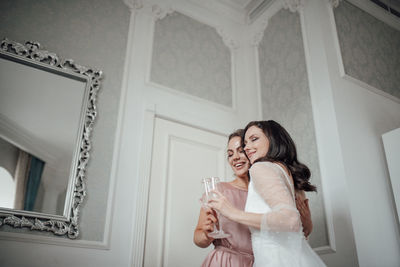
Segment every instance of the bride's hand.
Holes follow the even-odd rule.
[[[208,206],[215,210],[216,210],[221,214],[230,219],[232,219],[232,216],[239,211],[239,210],[234,207],[224,195],[217,190],[215,190],[211,192],[217,195],[217,197],[213,198],[208,201]]]

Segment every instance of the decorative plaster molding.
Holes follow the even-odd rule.
[[[338,7],[339,4],[341,0],[328,0],[332,6],[334,8]]]
[[[152,8],[152,13],[155,21],[156,20],[161,20],[166,17],[166,16],[171,14],[175,11],[171,6],[167,6],[153,5]]]
[[[252,34],[251,40],[251,44],[254,46],[258,46],[262,40],[264,35],[265,30],[267,27],[269,22],[269,18],[268,18],[264,20],[260,23],[260,25],[256,31]]]
[[[298,12],[303,6],[304,8],[304,0],[281,0],[282,4],[283,4],[283,8],[288,9],[292,12]]]
[[[223,41],[223,42],[229,49],[234,50],[239,48],[239,44],[237,40],[233,39],[231,35],[226,32],[226,30],[221,27],[216,27],[216,30],[217,32],[221,37]]]
[[[143,0],[123,0],[123,3],[128,6],[130,10],[134,10],[141,9],[143,6]]]

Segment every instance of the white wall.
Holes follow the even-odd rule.
[[[336,115],[337,129],[339,136],[343,159],[350,208],[358,259],[360,266],[400,266],[400,239],[398,225],[396,221],[393,200],[381,137],[382,134],[400,126],[400,102],[378,94],[367,89],[368,87],[344,75],[339,54],[339,46],[335,34],[332,13],[326,8],[322,16],[326,19],[321,23],[329,75],[331,83],[334,107]]]
[[[103,100],[99,104],[100,118],[94,132],[102,130],[97,136],[99,141],[94,144],[92,165],[87,177],[91,182],[88,186],[89,192],[103,192],[110,187],[111,196],[89,194],[82,211],[81,229],[100,228],[90,230],[97,235],[90,236],[90,240],[71,242],[42,233],[40,238],[32,238],[30,234],[9,233],[8,240],[0,240],[0,262],[6,266],[115,266],[139,266],[143,244],[143,223],[146,219],[142,209],[147,204],[141,191],[146,188],[148,161],[150,153],[147,148],[152,139],[150,126],[146,124],[145,110],[150,109],[154,113],[191,124],[196,120],[197,126],[226,133],[233,129],[219,125],[218,121],[227,120],[238,127],[252,118],[259,118],[256,87],[257,89],[254,47],[238,38],[239,49],[232,49],[234,66],[232,70],[236,87],[241,89],[234,92],[234,97],[246,103],[254,103],[253,110],[237,104],[233,110],[222,110],[217,106],[207,103],[207,112],[201,114],[204,104],[198,104],[198,99],[178,96],[153,87],[146,82],[146,65],[150,59],[153,17],[151,8],[145,6],[145,10],[139,10],[131,16],[126,62],[117,123],[114,116],[116,100],[110,94],[114,92],[118,95],[120,86],[117,78],[122,74],[109,69],[106,73],[114,82],[113,86],[104,87]],[[329,266],[388,266],[399,266],[399,234],[394,218],[387,173],[380,136],[385,132],[400,126],[400,108],[398,103],[375,94],[341,77],[331,20],[328,1],[308,0],[301,17],[314,118],[321,168],[322,184],[326,202],[331,247],[336,251],[322,256]],[[188,8],[188,2],[176,1],[182,9],[215,25],[227,23],[218,13],[208,13],[197,5]],[[105,221],[105,226],[93,223],[105,206],[109,206],[109,221]],[[116,142],[106,142],[117,124]],[[237,26],[233,32],[240,36],[244,33],[243,28]],[[115,150],[115,158],[100,155],[106,148],[109,156]],[[238,37],[234,34],[229,35],[229,27],[224,27],[227,37]],[[29,236],[31,243],[17,238]],[[207,116],[218,110],[218,116],[213,117]],[[102,208],[90,206],[95,202]],[[113,177],[117,177],[114,189]],[[25,257],[17,257],[21,251]],[[56,238],[59,244],[53,244]]]
[[[387,166],[388,166],[392,190],[394,195],[394,199],[396,207],[397,212],[398,224],[400,221],[400,165],[398,164],[400,156],[400,128],[396,129],[386,133],[382,136],[385,152]]]
[[[393,197],[381,138],[382,134],[400,126],[400,104],[370,91],[355,84],[338,78],[334,83],[335,107],[337,112],[338,126],[346,172],[347,181],[349,190],[349,197],[358,254],[361,266],[400,266],[400,244],[399,231],[393,204]]]

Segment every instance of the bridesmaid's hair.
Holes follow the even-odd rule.
[[[242,145],[244,145],[244,136],[246,132],[250,127],[255,126],[259,128],[263,131],[269,142],[269,148],[266,156],[258,159],[254,162],[266,161],[273,162],[280,162],[286,166],[292,175],[295,189],[307,191],[317,191],[316,187],[309,182],[311,173],[308,167],[304,164],[298,161],[296,147],[294,142],[287,131],[278,123],[272,120],[266,121],[253,121],[247,124],[242,135]]]
[[[242,139],[241,142],[243,141],[244,135],[244,129],[237,129],[237,130],[230,134],[228,138],[228,144],[230,140],[235,137],[240,137]]]

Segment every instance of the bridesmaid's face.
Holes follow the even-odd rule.
[[[227,153],[228,157],[228,161],[232,169],[237,177],[243,177],[247,176],[247,173],[250,165],[248,160],[241,145],[241,138],[236,136],[236,137],[231,138],[228,143]]]
[[[244,142],[245,146],[244,149],[246,154],[249,159],[251,164],[253,164],[255,160],[256,160],[262,157],[266,156],[269,148],[269,141],[262,130],[259,127],[255,126],[250,126],[252,127],[248,128],[245,134]]]

